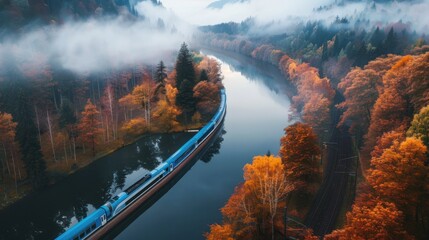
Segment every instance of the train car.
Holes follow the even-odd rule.
[[[113,210],[123,201],[127,198],[126,193],[121,193],[117,195],[91,214],[55,239],[60,240],[70,240],[68,239],[76,240],[80,240],[85,239],[94,232],[101,227],[106,224],[109,218],[113,217]]]
[[[174,170],[178,168],[178,172],[182,168],[181,164],[187,161],[195,155],[197,150],[201,148],[218,128],[222,121],[226,113],[226,96],[223,88],[221,91],[221,102],[218,110],[209,122],[194,136],[172,155],[163,163],[149,173],[144,176],[132,185],[111,199],[97,210],[56,238],[60,240],[67,239],[80,240],[85,239],[92,235],[108,223],[112,225],[113,220],[120,221],[127,215],[121,213],[134,210],[130,206],[135,207],[140,204],[164,184],[170,180],[174,175]],[[123,215],[120,217],[116,216]]]

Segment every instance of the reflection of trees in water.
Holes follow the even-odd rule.
[[[57,236],[72,224],[72,217],[81,220],[93,211],[88,206],[100,207],[117,193],[125,188],[127,177],[134,172],[143,168],[150,171],[158,166],[161,160],[165,160],[188,140],[193,136],[188,133],[180,133],[178,134],[157,134],[146,137],[135,143],[109,155],[106,159],[102,159],[68,177],[52,186],[47,190],[29,196],[20,203],[10,206],[10,209],[0,211],[0,239],[51,239]],[[141,151],[135,150],[138,145]]]
[[[229,65],[234,72],[239,72],[250,81],[255,82],[261,82],[271,91],[277,94],[279,93],[279,89],[284,87],[285,81],[278,68],[270,64],[247,57],[245,57],[238,55],[231,56],[227,56],[220,54],[213,54],[218,58]]]
[[[122,189],[124,188],[127,175],[128,175],[129,169],[123,168],[121,169],[119,169],[114,175],[114,182],[116,186],[115,187],[112,191],[113,193],[118,189]]]
[[[60,229],[58,230],[67,228],[71,223],[71,217],[69,217],[73,215],[74,214],[70,211],[66,211],[69,213],[61,212],[63,211],[58,211],[54,218],[55,223],[57,223],[60,228]]]
[[[84,201],[84,200],[80,198],[75,200],[73,205],[74,211],[74,215],[79,221],[86,217],[87,215],[88,208],[87,207],[86,201]]]
[[[159,143],[159,148],[160,150],[159,154],[163,161],[164,161],[173,154],[183,145],[192,137],[196,134],[194,133],[177,133],[179,134],[170,135],[166,135],[168,134],[161,135],[161,140]],[[174,146],[178,146],[174,148],[171,147]]]
[[[150,141],[146,141],[139,145],[140,149],[140,155],[144,157],[143,158],[139,158],[138,162],[140,163],[142,167],[150,171],[152,170],[158,166],[160,162],[158,160],[160,150],[159,149],[158,144],[160,141],[161,136],[159,136],[155,138],[151,138]]]
[[[215,155],[219,153],[220,151],[221,145],[224,139],[223,136],[227,132],[223,129],[222,128],[221,132],[212,144],[206,151],[202,156],[200,159],[204,162],[208,163],[213,157]]]

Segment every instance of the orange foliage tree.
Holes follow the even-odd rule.
[[[152,115],[153,103],[155,95],[155,90],[156,86],[153,80],[149,78],[140,85],[136,86],[131,94],[134,104],[138,104],[143,108],[144,112],[144,116],[146,123],[150,129]]]
[[[371,161],[372,169],[369,170],[367,179],[369,183],[381,197],[395,203],[408,214],[413,212],[417,215],[417,210],[422,207],[429,196],[429,167],[425,165],[427,148],[420,139],[412,138],[408,138],[401,143],[395,142],[390,148],[386,149],[380,157],[374,157]]]
[[[413,58],[413,61],[410,62],[409,67],[410,70],[406,72],[406,74],[408,85],[407,94],[410,98],[409,100],[413,106],[416,111],[418,111],[422,108],[428,104],[429,100],[429,52],[425,54],[423,54]]]
[[[224,224],[221,228],[213,224],[210,230],[224,232],[226,227],[232,228],[232,236],[236,239],[248,239],[256,237],[263,239],[275,238],[275,230],[276,223],[282,221],[282,215],[280,212],[281,206],[285,206],[285,201],[287,194],[293,190],[293,185],[288,182],[285,177],[285,169],[279,157],[269,156],[256,156],[253,160],[252,164],[246,164],[244,168],[244,184],[236,189],[235,193],[231,196],[227,203],[222,209],[222,213],[224,217]],[[215,232],[211,232],[206,236],[214,236]]]
[[[402,212],[399,211],[393,203],[385,202],[378,200],[373,204],[369,204],[361,206],[354,205],[352,211],[347,213],[347,220],[345,225],[341,230],[336,230],[332,233],[325,236],[325,239],[330,240],[347,240],[351,239],[358,240],[396,239],[414,239],[409,235],[407,234],[402,225]]]
[[[17,173],[16,171],[17,167],[15,162],[14,153],[14,147],[13,145],[16,133],[16,129],[17,123],[14,122],[11,114],[7,113],[0,112],[0,141],[2,145],[4,153],[4,161],[2,161],[2,166],[3,170],[6,167],[8,171],[9,175],[11,175],[11,171],[9,165],[9,157],[12,159],[13,169],[15,181],[15,186],[17,190]],[[8,152],[9,149],[9,154]]]
[[[300,113],[306,122],[315,128],[321,131],[324,126],[330,121],[330,107],[332,104],[335,93],[328,78],[320,78],[317,69],[305,63],[300,64],[285,55],[280,60],[279,67],[283,74],[289,78],[292,83],[296,86],[298,94],[292,98],[293,102],[293,107]],[[318,117],[313,117],[315,113]]]
[[[285,129],[285,135],[281,139],[280,156],[287,170],[286,172],[286,176],[289,182],[293,183],[297,189],[306,192],[312,192],[312,183],[315,183],[319,179],[320,175],[318,168],[319,156],[321,152],[317,142],[317,138],[312,129],[309,125],[301,123],[295,123]]]
[[[402,141],[405,140],[405,135],[404,131],[401,127],[397,129],[389,132],[384,133],[378,140],[376,145],[371,153],[371,157],[373,158],[377,158],[381,157],[381,156],[386,149],[390,148],[393,144],[397,144]]]
[[[198,69],[207,71],[206,72],[208,77],[208,81],[217,85],[220,87],[223,86],[221,82],[223,78],[220,65],[219,62],[212,58],[206,57],[205,56],[198,66]]]
[[[210,82],[204,81],[200,81],[193,89],[194,93],[194,97],[197,101],[197,109],[200,114],[204,117],[207,118],[216,111],[218,106],[219,106],[220,101],[219,88],[216,84]]]
[[[97,138],[99,134],[104,130],[100,129],[101,123],[99,119],[99,112],[94,104],[88,99],[84,110],[81,114],[82,116],[78,124],[79,136],[84,144],[90,144],[92,148],[92,153],[95,157],[95,147],[97,142]]]
[[[350,130],[352,133],[356,133],[360,136],[365,134],[370,123],[372,109],[379,95],[378,93],[382,83],[381,79],[377,73],[373,70],[363,70],[359,68],[355,68],[347,74],[347,76],[343,78],[341,82],[337,87],[344,92],[345,101],[339,104],[337,107],[345,110],[340,120],[339,125],[344,125],[346,121],[353,121]]]
[[[220,224],[214,224],[210,226],[210,232],[206,234],[205,235],[206,239],[209,240],[233,240],[236,239],[232,237],[233,235],[233,230],[230,224],[218,225]]]
[[[413,57],[405,56],[394,65],[386,74],[383,78],[383,84],[384,88],[383,91],[375,103],[373,110],[371,113],[371,122],[366,136],[365,137],[365,145],[363,151],[363,160],[364,168],[368,168],[369,154],[375,145],[378,138],[382,136],[383,133],[391,131],[401,126],[408,126],[410,118],[410,114],[412,107],[406,95],[406,76],[409,70],[408,66]]]

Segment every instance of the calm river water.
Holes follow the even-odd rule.
[[[224,124],[224,130],[206,154],[192,163],[189,169],[168,186],[112,233],[108,238],[157,240],[170,239],[203,239],[203,234],[209,230],[209,225],[221,221],[222,217],[219,210],[226,202],[237,184],[243,181],[243,166],[252,161],[252,156],[265,154],[269,151],[276,155],[279,149],[279,141],[288,122],[290,102],[284,93],[287,87],[279,73],[274,67],[256,62],[247,58],[232,56],[206,51],[206,53],[216,57],[222,64],[228,109]],[[13,205],[0,213],[0,239],[51,239],[101,205],[111,197],[130,185],[169,156],[191,137],[191,133],[163,134],[143,138],[139,141],[116,152],[94,163],[46,190],[31,195]]]

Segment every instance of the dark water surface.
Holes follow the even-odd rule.
[[[283,130],[289,123],[288,118],[290,103],[286,95],[282,94],[285,87],[284,81],[277,71],[270,66],[259,65],[255,66],[252,60],[245,58],[239,59],[209,52],[205,52],[217,56],[222,63],[222,69],[227,97],[227,111],[224,128],[225,132],[219,154],[215,155],[208,164],[201,161],[196,162],[190,171],[185,174],[179,182],[149,208],[126,227],[121,227],[121,233],[115,237],[119,239],[143,239],[154,240],[181,239],[186,240],[203,239],[203,234],[209,230],[209,224],[220,223],[222,218],[219,210],[226,202],[233,192],[236,185],[243,181],[243,168],[245,164],[251,162],[253,156],[266,154],[268,150],[277,155]]]
[[[220,209],[226,202],[237,184],[243,181],[243,166],[251,161],[253,156],[266,154],[268,150],[277,155],[279,148],[279,141],[285,127],[290,124],[288,118],[290,103],[284,91],[287,87],[279,73],[274,67],[254,62],[250,59],[222,55],[217,53],[205,52],[218,57],[221,63],[227,97],[227,113],[224,124],[224,130],[217,140],[201,159],[195,159],[185,171],[162,191],[114,231],[108,238],[157,240],[168,239],[203,239],[203,234],[209,230],[209,225],[221,221]],[[33,194],[0,213],[0,239],[49,239],[55,237],[66,228],[107,201],[110,197],[118,193],[163,161],[191,137],[189,133],[149,136],[97,162],[65,179],[47,190]]]

